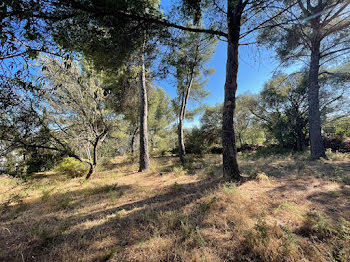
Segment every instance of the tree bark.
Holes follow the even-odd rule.
[[[243,145],[242,137],[241,133],[239,131],[238,136],[240,144],[241,149]]]
[[[241,17],[243,9],[243,5],[242,0],[235,1],[233,0],[228,0],[227,18],[228,24],[228,40],[227,53],[226,74],[226,78],[224,90],[225,92],[223,114],[222,139],[223,147],[223,175],[225,179],[232,181],[240,179],[240,173],[237,160],[237,153],[234,128],[234,120],[235,104],[237,85],[238,61],[238,53],[241,21]]]
[[[308,98],[309,112],[308,110],[309,118],[308,117],[309,125],[309,133],[310,141],[311,157],[317,159],[321,157],[326,157],[321,132],[321,122],[319,106],[319,81],[318,83],[320,60],[320,40],[317,36],[317,33],[314,33],[314,38],[312,42],[311,54],[311,58],[309,70],[308,82]]]
[[[304,150],[305,142],[305,134],[303,131],[304,127],[305,127],[303,119],[298,115],[295,116],[296,122],[295,130],[297,139],[296,148],[297,151],[302,151]]]
[[[135,137],[138,130],[138,127],[137,127],[132,134],[132,136],[130,144],[131,154],[134,155],[134,147]]]
[[[185,154],[186,154],[184,142],[183,128],[183,124],[185,117],[187,104],[188,102],[190,91],[193,81],[193,72],[192,72],[188,86],[184,91],[181,104],[179,116],[178,133],[178,139],[179,153],[179,157],[183,166],[185,163]]]
[[[91,163],[89,163],[90,167],[88,173],[85,178],[85,180],[88,180],[90,178],[94,171],[95,165]]]
[[[139,168],[139,172],[141,172],[150,168],[149,150],[148,145],[148,129],[147,125],[148,111],[147,97],[146,78],[145,74],[144,51],[144,46],[143,48],[140,61],[141,65],[141,69],[139,74],[140,80],[140,136],[140,151]]]
[[[93,173],[95,168],[97,165],[98,152],[98,148],[101,141],[102,142],[105,138],[107,134],[108,130],[109,129],[105,129],[103,132],[96,137],[94,142],[93,144],[93,148],[92,163],[89,163],[90,167],[88,174],[86,176],[85,180],[88,180]]]

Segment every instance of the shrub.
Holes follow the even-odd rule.
[[[343,153],[350,153],[350,140],[347,140],[346,142],[345,140],[342,146],[339,151]]]
[[[89,167],[85,164],[75,159],[70,157],[66,157],[57,167],[56,165],[55,171],[61,173],[69,175],[71,177],[79,177],[83,175],[87,172],[88,168]]]
[[[331,137],[326,137],[323,139],[325,148],[329,148],[333,151],[332,152],[338,151],[344,153],[350,152],[350,141],[343,138],[343,137],[338,136],[335,136]]]
[[[170,186],[171,191],[175,192],[179,192],[184,190],[184,189],[183,185],[179,184],[176,182]]]
[[[62,161],[62,156],[56,152],[51,152],[47,150],[33,150],[28,152],[26,163],[27,167],[27,172],[28,174],[38,172],[46,171],[51,169],[61,161]]]
[[[302,235],[309,236],[313,235],[317,237],[321,240],[325,239],[334,235],[337,233],[336,230],[330,220],[318,213],[314,212],[310,212],[306,214],[306,218],[304,222],[304,225],[301,227],[300,232]]]
[[[223,150],[223,148],[219,146],[212,146],[214,147],[210,148],[209,152],[213,154],[222,154]]]
[[[269,179],[269,177],[263,172],[259,173],[258,173],[255,179],[260,182],[264,181],[268,181]]]
[[[198,128],[194,128],[189,132],[185,133],[185,139],[186,149],[186,153],[191,154],[202,154],[206,153],[207,149],[207,145],[204,140],[203,136],[203,132],[199,129]]]
[[[177,176],[184,175],[185,173],[185,172],[182,166],[178,166],[180,167],[173,167],[173,171],[175,176]]]
[[[6,160],[5,164],[6,172],[10,175],[19,177],[25,175],[27,172],[27,166],[25,162],[16,155],[14,154],[8,154],[6,157],[7,162]]]
[[[65,195],[62,199],[58,200],[56,204],[58,209],[67,209],[73,200],[72,196],[68,195]]]
[[[257,151],[260,147],[261,149],[261,146],[252,144],[252,145],[247,144],[243,144],[243,145],[240,146],[242,147],[237,148],[237,152],[242,152],[253,151]]]

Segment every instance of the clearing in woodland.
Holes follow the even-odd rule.
[[[260,157],[252,153],[238,156],[245,181],[240,184],[226,183],[222,180],[221,155],[191,156],[184,169],[177,157],[164,157],[152,158],[152,170],[137,173],[138,166],[132,157],[118,157],[101,167],[90,181],[84,182],[83,177],[71,178],[60,173],[50,172],[33,174],[25,181],[4,175],[0,177],[1,208],[0,219],[0,261],[7,261],[350,261],[350,157],[345,154],[330,153],[329,160],[310,161],[305,154],[272,155]]]

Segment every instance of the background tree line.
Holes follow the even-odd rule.
[[[243,145],[245,136],[250,128],[258,123],[268,133],[264,134],[266,140],[276,139],[280,145],[301,150],[309,143],[312,157],[326,157],[321,132],[321,123],[324,117],[346,109],[341,102],[346,96],[346,82],[349,77],[348,67],[344,60],[349,49],[349,1],[342,0],[322,1],[267,1],[231,0],[223,1],[187,0],[179,1],[169,13],[164,15],[157,0],[117,1],[71,1],[29,0],[13,1],[7,0],[1,3],[1,47],[0,51],[1,71],[1,147],[5,153],[15,150],[43,149],[70,156],[90,165],[89,177],[97,164],[98,148],[109,139],[117,139],[126,134],[131,134],[130,149],[134,148],[135,134],[139,136],[139,172],[150,168],[149,143],[154,148],[158,136],[170,137],[171,110],[178,116],[178,147],[180,159],[185,163],[185,145],[182,133],[188,98],[205,97],[203,77],[209,74],[205,64],[212,54],[216,39],[227,41],[227,51],[225,93],[223,106],[218,106],[222,113],[209,108],[204,114],[202,127],[212,128],[211,132],[191,130],[207,136],[208,143],[221,143],[223,158],[223,172],[225,179],[236,180],[240,178],[237,156],[236,141]],[[236,101],[237,77],[239,66],[239,47],[243,45],[264,45],[274,50],[283,65],[306,63],[305,73],[288,75],[280,74],[267,83],[258,97],[241,98],[243,102]],[[178,97],[173,102],[173,109],[166,105],[169,101],[160,89],[152,87],[153,80],[170,74],[173,67]],[[218,126],[210,127],[210,119],[221,114]],[[53,62],[43,61],[43,54],[59,57]],[[154,103],[159,104],[152,109],[152,98],[159,96]],[[193,144],[197,135],[188,140]],[[52,71],[54,63],[60,66]]]

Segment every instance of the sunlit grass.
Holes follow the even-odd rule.
[[[134,158],[124,156],[111,160],[106,168],[99,170],[87,183],[80,177],[74,178],[53,172],[34,175],[26,181],[1,175],[0,191],[6,193],[1,196],[1,208],[0,212],[2,233],[8,235],[7,242],[10,248],[0,251],[0,256],[7,257],[6,261],[16,261],[34,254],[31,250],[35,250],[36,261],[70,261],[74,260],[97,261],[225,261],[245,258],[251,261],[319,261],[332,259],[346,262],[349,255],[349,228],[350,212],[346,208],[350,195],[350,189],[346,182],[349,176],[349,158],[339,158],[322,161],[310,161],[305,154],[290,155],[286,153],[284,158],[271,156],[254,160],[240,155],[239,160],[245,183],[228,183],[222,180],[221,155],[188,156],[188,166],[182,167],[176,157],[152,158],[152,170],[137,173],[137,163]]]

